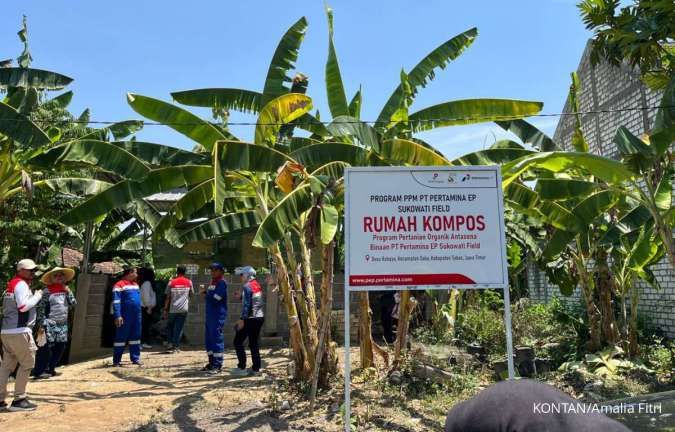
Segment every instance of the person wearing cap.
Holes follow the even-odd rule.
[[[0,366],[0,410],[21,411],[30,411],[36,409],[36,405],[28,401],[26,390],[28,379],[35,362],[35,355],[37,348],[33,337],[32,330],[36,320],[36,308],[42,297],[42,290],[32,293],[29,286],[37,269],[36,263],[29,259],[23,259],[17,263],[16,274],[9,282],[3,298],[3,313],[2,328],[0,332],[3,348],[3,360]],[[18,364],[18,369],[15,382],[14,401],[8,406],[5,401],[7,394],[7,385],[9,377]]]
[[[41,276],[41,282],[48,287],[43,292],[42,299],[38,306],[38,315],[37,322],[40,327],[39,333],[45,332],[46,343],[38,349],[35,368],[33,370],[33,376],[37,379],[49,378],[57,375],[56,368],[65,350],[68,337],[68,319],[69,311],[76,303],[75,297],[66,283],[72,280],[75,274],[74,270],[67,268],[56,267]]]
[[[262,288],[256,279],[256,272],[254,268],[250,266],[235,268],[235,274],[239,276],[243,284],[241,297],[242,299],[242,309],[240,318],[236,325],[235,332],[234,345],[238,360],[238,364],[236,368],[232,368],[230,372],[236,376],[240,376],[255,375],[259,374],[261,367],[261,360],[259,350],[259,337],[262,326],[264,322],[264,304]],[[244,347],[244,341],[248,338],[252,361],[252,366],[250,370],[246,370],[246,355]]]
[[[167,351],[175,353],[180,351],[180,343],[185,323],[189,309],[189,298],[194,294],[192,281],[186,277],[186,268],[183,266],[178,266],[176,270],[176,277],[170,280],[167,286],[166,291],[164,310],[163,315],[164,319],[168,319],[167,329],[169,346]]]
[[[225,270],[222,264],[217,262],[210,265],[212,280],[206,291],[201,294],[205,296],[205,346],[208,357],[208,364],[202,370],[210,374],[215,374],[219,373],[222,367],[223,360],[224,344],[223,329],[227,315],[227,286],[223,278]]]
[[[136,283],[137,273],[136,269],[132,267],[125,267],[122,273],[121,278],[113,287],[113,311],[116,329],[114,344],[113,361],[113,366],[117,367],[121,366],[121,360],[125,347],[128,341],[129,347],[130,358],[133,364],[140,366],[142,365],[140,358],[141,319],[141,303],[140,290],[138,284]]]

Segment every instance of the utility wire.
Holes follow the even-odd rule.
[[[670,106],[659,106],[629,107],[613,109],[583,111],[560,113],[540,113],[522,117],[518,116],[485,116],[453,117],[430,119],[414,119],[407,121],[410,123],[434,123],[476,121],[482,120],[489,121],[513,120],[534,117],[558,117],[582,115],[616,113],[636,111],[648,111],[657,110],[661,108],[675,108],[675,104]],[[111,125],[124,122],[139,122],[146,126],[199,126],[209,122],[205,120],[204,122],[168,122],[164,123],[133,119],[120,121],[86,120],[54,120],[26,119],[14,118],[12,119],[0,119],[0,122],[26,122],[56,124],[74,124]],[[337,122],[314,120],[303,122],[296,121],[289,123],[283,123],[273,122],[269,123],[247,122],[227,122],[222,125],[229,126],[281,126],[288,125],[301,126],[340,124],[390,124],[390,121],[357,120],[351,121],[341,121]]]

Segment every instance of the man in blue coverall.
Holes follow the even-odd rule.
[[[116,330],[114,345],[113,360],[113,366],[117,367],[121,366],[121,361],[125,346],[128,341],[129,347],[130,357],[133,364],[141,366],[140,355],[141,317],[141,304],[139,287],[136,282],[137,274],[136,270],[131,267],[125,267],[122,273],[121,279],[113,286],[113,308]]]
[[[224,344],[223,330],[227,314],[227,286],[223,278],[225,270],[222,264],[216,262],[210,266],[212,278],[212,282],[203,294],[205,298],[205,345],[208,357],[208,364],[202,370],[212,375],[219,373],[222,367],[223,360]]]

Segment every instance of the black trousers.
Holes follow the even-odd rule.
[[[248,338],[252,361],[252,370],[258,372],[261,367],[261,360],[259,350],[259,337],[262,326],[264,322],[264,318],[251,318],[244,320],[244,327],[240,330],[236,331],[233,344],[235,348],[238,360],[238,369],[246,369],[246,353],[244,347],[244,341]]]
[[[142,306],[142,330],[141,339],[142,343],[146,344],[150,344],[150,329],[153,323],[152,320],[153,317],[152,314],[148,313],[148,308]]]
[[[38,348],[36,355],[36,360],[32,375],[37,377],[46,372],[52,374],[53,374],[66,348],[66,342],[54,342],[52,343],[48,343],[43,346]]]

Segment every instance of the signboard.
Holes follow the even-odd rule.
[[[501,180],[498,166],[482,167],[416,167],[348,168],[345,174],[347,194],[345,215],[347,271],[351,290],[399,289],[403,287],[425,289],[436,286],[475,288],[504,288],[508,283]]]
[[[356,167],[345,169],[345,288],[344,292],[345,354],[345,405],[344,422],[346,431],[350,430],[351,408],[350,404],[351,372],[350,349],[350,292],[357,291],[414,289],[487,288],[503,288],[505,306],[510,304],[508,282],[501,176],[499,166],[473,166],[469,167]],[[510,308],[504,307],[504,316],[506,331],[507,359],[509,379],[514,379],[513,353]]]

